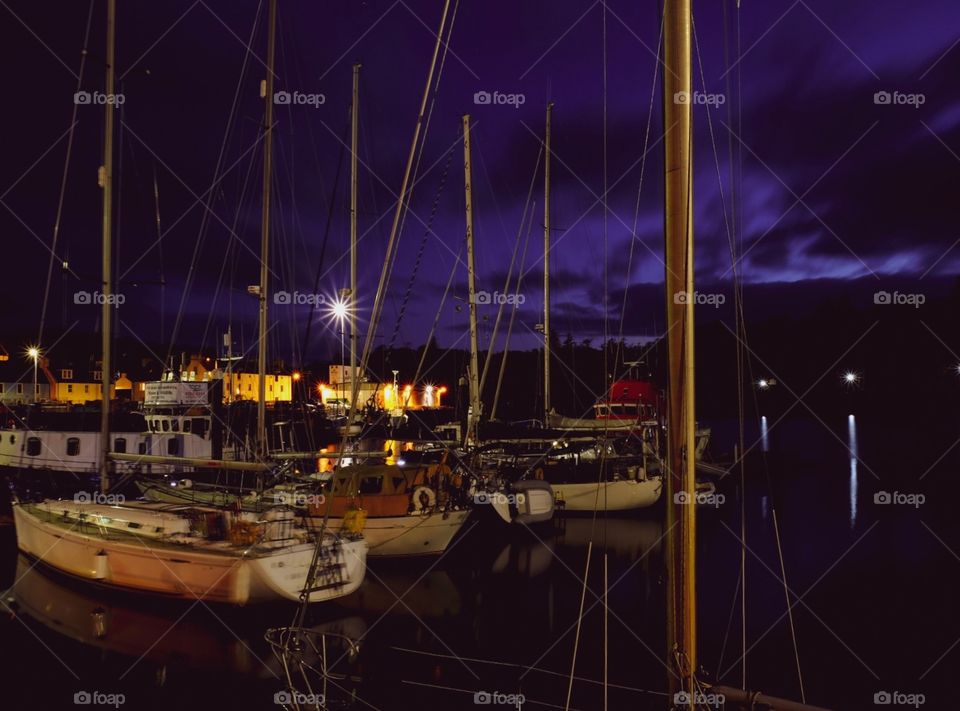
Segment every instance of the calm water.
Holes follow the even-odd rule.
[[[956,708],[952,681],[960,662],[960,622],[955,612],[960,584],[960,541],[951,486],[957,467],[954,423],[919,423],[913,427],[855,416],[826,422],[809,419],[779,420],[775,412],[751,428],[745,503],[747,559],[747,683],[753,688],[799,700],[800,690],[773,524],[779,527],[806,701],[835,709],[874,708],[875,693],[925,694],[925,708]],[[540,529],[511,528],[476,514],[448,554],[439,561],[373,564],[361,591],[337,604],[313,607],[308,626],[361,639],[359,657],[341,659],[336,668],[348,675],[325,689],[329,708],[380,709],[473,709],[475,693],[524,694],[527,709],[564,708],[586,574],[585,612],[579,633],[571,709],[603,709],[604,648],[608,649],[608,709],[666,709],[661,508],[644,515],[604,519],[574,518]],[[13,526],[0,526],[0,588],[7,588],[0,627],[4,662],[0,667],[0,709],[72,709],[77,692],[123,695],[124,709],[221,708],[275,709],[274,694],[283,689],[282,671],[263,639],[265,629],[290,621],[293,606],[234,609],[158,602],[152,598],[109,593],[41,571],[17,555]],[[720,485],[725,500],[714,509],[701,509],[699,574],[701,663],[706,675],[734,685],[741,682],[741,625],[737,595],[740,560],[740,486],[732,477]],[[714,422],[714,450],[732,450],[736,425]],[[601,603],[606,568],[610,609],[605,621]]]

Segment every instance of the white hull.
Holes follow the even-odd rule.
[[[201,546],[160,544],[145,538],[129,536],[122,540],[97,534],[95,527],[53,523],[37,507],[47,505],[19,504],[13,508],[18,544],[21,551],[60,571],[80,578],[126,589],[180,598],[242,605],[248,603],[281,599],[299,600],[315,547],[311,541],[263,551],[241,550],[226,543]],[[342,568],[342,584],[310,593],[310,602],[317,602],[348,595],[359,587],[365,572],[366,545],[362,542],[343,540],[334,563]],[[64,508],[83,506],[72,502],[54,502]]]
[[[446,517],[440,512],[425,514],[413,513],[402,516],[390,517],[367,517],[362,534],[369,548],[368,555],[372,557],[434,555],[444,552],[454,537],[464,524],[470,514],[469,510],[450,511]],[[331,517],[328,521],[328,530],[336,532],[340,530],[344,520]],[[319,517],[308,517],[306,520],[311,528],[319,527],[323,519]]]
[[[618,480],[607,482],[600,482],[565,484],[550,483],[554,490],[557,503],[568,511],[621,511],[645,508],[654,505],[659,499],[662,493],[663,484],[659,478],[642,480]]]

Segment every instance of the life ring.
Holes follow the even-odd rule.
[[[430,487],[421,485],[415,488],[411,497],[412,505],[415,512],[431,509],[436,505],[436,494]]]

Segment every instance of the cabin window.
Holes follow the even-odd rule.
[[[67,438],[66,455],[69,456],[78,456],[80,452],[80,439],[75,437]]]
[[[161,422],[163,432],[165,432],[169,431],[169,421],[164,419]]]
[[[31,437],[27,438],[26,451],[27,456],[35,457],[39,455],[41,450],[41,440],[37,437]]]
[[[167,443],[167,451],[168,455],[175,456],[179,455],[179,441],[176,439],[169,439]]]
[[[191,431],[191,420],[186,418],[183,422],[183,432],[188,433]]]
[[[124,438],[116,438],[114,441],[114,449],[113,447],[115,453],[127,453],[127,440]]]
[[[201,437],[205,437],[206,433],[208,429],[207,422],[204,418],[193,418],[192,430],[194,434],[196,434]]]
[[[138,452],[141,456],[142,455],[146,454],[147,449],[146,444],[146,442],[140,442],[138,445]]]
[[[382,477],[365,477],[360,480],[359,490],[360,494],[379,494],[382,489],[383,480]]]
[[[179,430],[179,420],[175,419],[171,421],[171,431],[176,432],[180,431]]]

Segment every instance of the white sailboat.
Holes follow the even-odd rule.
[[[19,550],[64,574],[120,588],[186,599],[241,605],[279,599],[300,601],[317,544],[313,534],[295,522],[292,511],[281,506],[260,514],[235,514],[220,509],[141,502],[120,505],[91,502],[47,500],[37,503],[19,503],[13,507]],[[348,539],[326,534],[321,550],[323,561],[319,575],[306,594],[312,603],[348,595],[359,587],[365,573],[366,545],[361,538]]]
[[[171,596],[236,604],[281,599],[315,602],[347,595],[358,587],[365,573],[366,543],[358,536],[336,536],[326,531],[312,532],[295,522],[291,508],[278,505],[258,514],[235,513],[213,507],[173,506],[148,502],[127,502],[109,492],[112,455],[110,443],[110,353],[111,341],[110,298],[103,299],[103,394],[99,443],[100,494],[76,495],[73,501],[47,500],[37,503],[14,501],[13,514],[19,550],[62,572],[119,588]],[[104,164],[100,171],[103,200],[103,294],[112,294],[111,252],[113,105],[106,104]],[[270,40],[266,100],[267,107],[264,211],[268,207],[270,136],[272,132],[272,89],[277,0],[270,5]],[[116,0],[107,0],[107,94],[113,94]],[[265,271],[261,278],[261,335],[265,334]],[[263,358],[261,358],[260,432],[263,436]],[[263,227],[265,244],[269,227],[265,216]]]

